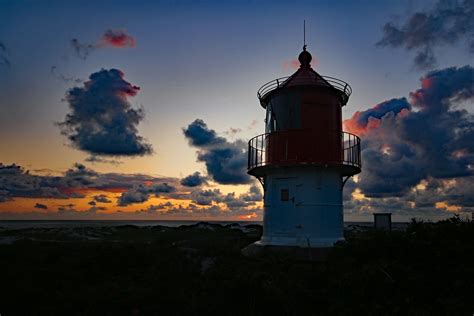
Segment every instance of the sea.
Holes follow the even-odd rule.
[[[49,228],[63,228],[86,227],[114,227],[127,225],[131,225],[139,227],[152,226],[156,226],[177,227],[189,225],[193,225],[204,222],[202,221],[186,221],[156,220],[0,220],[0,228],[5,229]],[[344,228],[349,230],[366,229],[374,226],[374,222],[344,222]],[[237,224],[242,226],[251,225],[262,225],[262,221],[206,221],[206,223],[225,225]],[[405,222],[392,222],[392,229],[397,230],[404,230],[409,224]]]

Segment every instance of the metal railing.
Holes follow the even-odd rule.
[[[264,98],[271,92],[285,85],[285,83],[292,77],[290,76],[278,78],[269,82],[265,84],[258,90],[257,95],[260,101]],[[344,105],[348,100],[352,92],[352,90],[348,83],[336,78],[327,76],[321,76],[324,80],[334,88],[342,92],[344,96]],[[315,81],[313,80],[307,80],[307,81],[299,79],[297,83],[303,85],[307,84],[310,85],[314,85]]]
[[[249,140],[248,145],[248,170],[258,167],[271,165],[300,164],[342,165],[355,167],[361,169],[360,137],[347,132],[334,133],[334,137],[317,137],[317,135],[305,129],[301,129],[261,134]],[[339,138],[341,143],[337,144]]]

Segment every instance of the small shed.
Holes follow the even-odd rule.
[[[391,230],[392,228],[391,213],[374,213],[374,227],[375,229],[386,230]]]

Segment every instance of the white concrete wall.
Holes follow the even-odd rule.
[[[343,240],[343,216],[342,193],[341,189],[342,181],[339,169],[308,166],[296,167],[278,168],[268,171],[265,181],[264,212],[264,229],[261,244],[312,247],[324,247],[331,246],[339,240]],[[281,201],[281,189],[289,189],[289,201]]]

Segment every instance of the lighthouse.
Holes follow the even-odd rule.
[[[333,246],[337,241],[343,240],[343,203],[342,194],[343,186],[350,177],[361,172],[360,137],[342,130],[342,107],[347,105],[351,92],[351,87],[342,80],[318,74],[311,66],[312,57],[305,45],[298,58],[300,65],[299,69],[291,76],[273,80],[262,86],[257,93],[260,104],[266,110],[265,125],[265,133],[254,137],[248,142],[248,174],[256,177],[263,185],[264,197],[263,236],[252,246],[271,246],[324,248]]]

